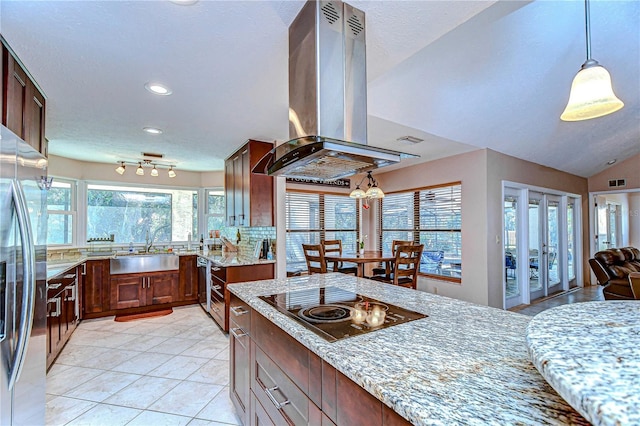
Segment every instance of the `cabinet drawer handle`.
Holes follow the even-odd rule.
[[[221,290],[222,288],[223,287],[219,285],[216,285],[212,286],[212,289],[217,290]]]
[[[55,311],[50,313],[49,316],[52,317],[59,317],[61,313],[61,297],[55,297],[57,298],[52,298],[47,301],[49,303],[55,303],[56,307]]]
[[[75,301],[76,299],[76,288],[75,282],[73,285],[69,285],[65,287],[65,290],[71,290],[71,295],[65,298],[65,301]]]
[[[290,402],[288,399],[282,402],[278,402],[275,397],[272,393],[273,392],[279,389],[278,385],[273,387],[269,388],[264,388],[264,390],[268,397],[278,410],[282,409],[285,405],[289,404]]]
[[[236,316],[240,316],[249,313],[249,311],[244,309],[242,306],[236,306],[234,307],[230,307],[230,311]]]
[[[56,283],[54,284],[50,284],[48,285],[48,289],[51,289],[55,290],[61,287],[62,285],[62,283]]]
[[[238,327],[239,328],[230,328],[230,331],[233,336],[237,339],[248,335],[242,328]]]
[[[221,270],[221,268],[219,267],[212,267],[212,271],[215,271],[216,272]]]

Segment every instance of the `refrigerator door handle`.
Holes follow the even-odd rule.
[[[14,385],[18,380],[25,360],[28,343],[28,339],[31,333],[35,306],[35,297],[34,293],[35,285],[35,259],[34,246],[26,202],[22,189],[17,181],[12,181],[11,190],[16,210],[20,234],[22,239],[23,269],[23,307],[25,307],[21,313],[19,327],[19,333],[14,356],[10,366],[9,389],[13,389]]]

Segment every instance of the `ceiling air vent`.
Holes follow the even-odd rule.
[[[612,179],[608,181],[608,186],[611,187],[626,187],[626,179]]]
[[[144,157],[158,158],[159,159],[164,158],[164,154],[154,153],[149,153],[143,152],[142,155]]]
[[[325,17],[329,22],[329,23],[333,25],[337,21],[339,20],[340,16],[338,11],[332,3],[325,3],[327,4],[323,5],[321,9]]]

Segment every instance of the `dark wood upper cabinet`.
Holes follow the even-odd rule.
[[[273,205],[274,183],[273,178],[266,175],[251,173],[251,170],[265,154],[273,148],[273,143],[253,140],[249,141],[228,158],[225,163],[225,191],[227,222],[228,226],[273,226],[274,221],[273,214]]]
[[[2,43],[2,118],[2,124],[24,140],[41,153],[47,156],[47,142],[45,138],[45,98],[34,81],[29,76],[27,72],[8,48]]]

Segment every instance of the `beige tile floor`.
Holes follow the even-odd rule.
[[[198,305],[175,308],[171,315],[128,322],[114,322],[113,317],[82,321],[47,375],[46,425],[52,425],[230,425],[240,425],[229,398],[228,355],[228,338]]]

